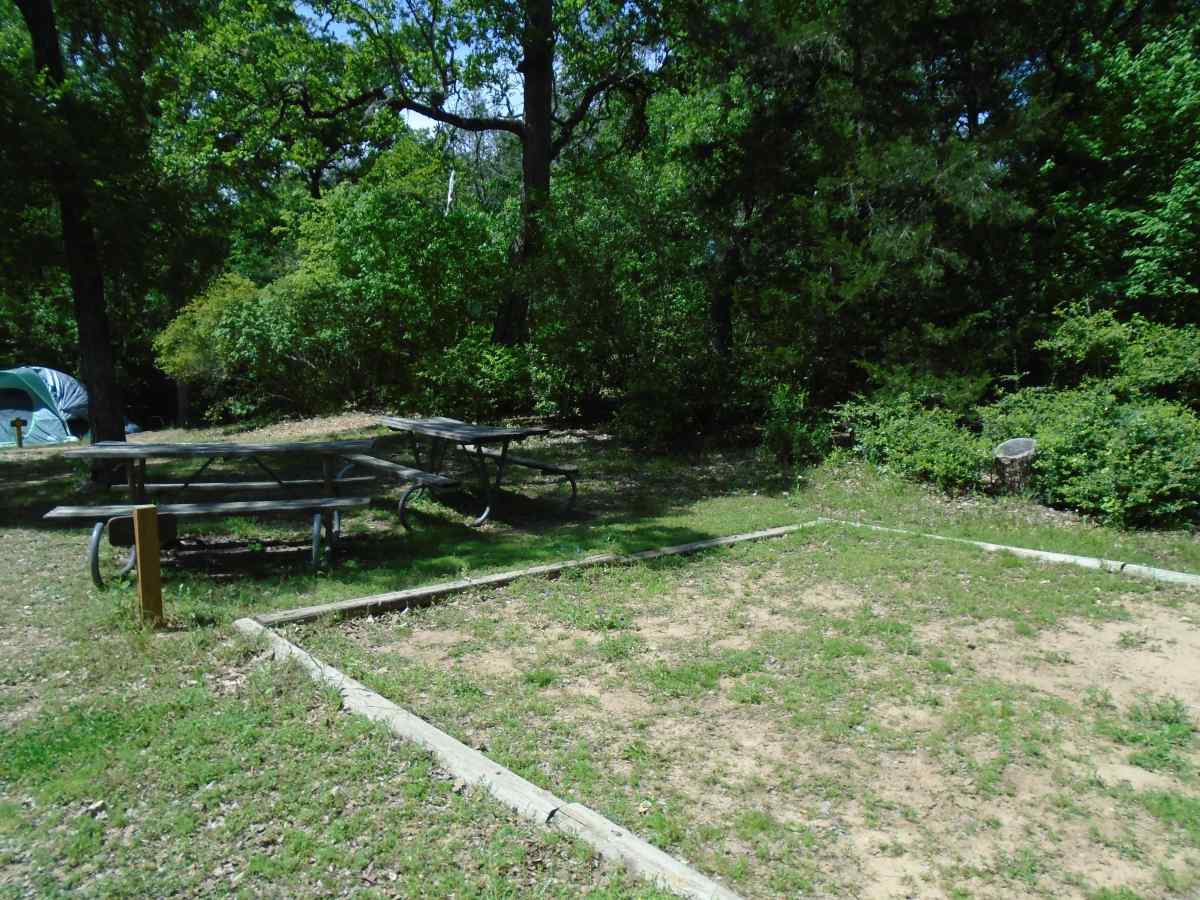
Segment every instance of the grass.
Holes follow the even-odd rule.
[[[1147,897],[1190,896],[1200,874],[1193,818],[1199,795],[1189,773],[1198,753],[1188,707],[1170,694],[1126,704],[1126,697],[1162,687],[1141,674],[1105,700],[1101,663],[1054,648],[1066,637],[1149,666],[1160,656],[1187,657],[1192,646],[1163,649],[1178,617],[1196,616],[1195,593],[1082,570],[1052,568],[930,542],[826,528],[695,557],[530,580],[397,615],[289,628],[289,638],[535,782],[602,812],[754,898],[804,891],[842,897],[870,890],[953,896],[1060,896],[1130,890]],[[1131,623],[1155,640],[1133,647],[1120,639]]]
[[[978,892],[1043,889],[1058,858],[1026,835],[981,860],[921,868],[932,841],[918,797],[895,794],[889,760],[915,757],[958,779],[971,802],[1000,804],[1003,822],[979,833],[1009,835],[1014,772],[1049,772],[1063,816],[1095,821],[1098,796],[1139,822],[1139,837],[1103,831],[1103,840],[1140,848],[1149,875],[1138,896],[1186,896],[1195,886],[1194,738],[1122,696],[1092,703],[1044,696],[982,669],[969,643],[1026,646],[1081,620],[1131,634],[1111,645],[1134,661],[1174,645],[1140,614],[1147,609],[1190,609],[1190,594],[1092,572],[1045,568],[952,545],[821,527],[803,537],[609,571],[574,572],[399,617],[296,630],[312,649],[542,785],[581,799],[754,896],[776,896],[856,888],[878,872],[830,860],[890,860],[902,883]],[[480,531],[465,527],[475,502],[463,495],[417,503],[412,535],[398,528],[393,493],[346,521],[346,542],[334,570],[314,575],[304,568],[304,526],[297,521],[208,521],[186,534],[240,553],[182,552],[165,559],[167,631],[151,634],[132,627],[133,585],[95,591],[82,570],[86,528],[49,527],[40,514],[60,502],[78,502],[82,469],[52,450],[0,453],[0,722],[0,896],[145,893],[445,896],[658,896],[645,886],[596,862],[585,849],[530,826],[445,777],[423,755],[349,716],[297,672],[268,664],[227,626],[236,617],[600,552],[628,552],[830,516],[1200,571],[1200,550],[1188,533],[1118,533],[1014,500],[953,501],[838,459],[796,483],[749,453],[714,453],[686,461],[642,456],[608,438],[581,433],[532,444],[525,452],[582,465],[579,514],[561,514],[562,493],[547,480],[520,469],[493,522]],[[1131,785],[1082,769],[1101,757],[1161,780]],[[697,753],[733,736],[741,743],[712,767]],[[729,801],[720,808],[697,808],[691,784]],[[227,430],[166,434],[176,440],[233,437]],[[1044,652],[1036,667],[1055,671],[1069,665]],[[824,607],[799,601],[816,584]],[[847,835],[882,833],[848,848]]]

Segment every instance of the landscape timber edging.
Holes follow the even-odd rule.
[[[572,569],[614,564],[623,564],[691,553],[713,548],[786,535],[819,524],[820,519],[803,523],[627,554],[603,554],[487,575],[313,606],[257,615],[252,618],[260,624],[269,626],[307,622],[332,614],[381,612],[393,609],[420,606],[439,597],[476,588],[503,586],[526,576],[553,575]]]
[[[434,755],[442,768],[465,783],[484,787],[491,795],[526,818],[582,840],[608,860],[622,864],[641,877],[682,896],[699,900],[739,900],[738,895],[587,807],[565,801],[526,780],[339,671],[254,620],[243,617],[233,624],[243,634],[269,642],[274,658],[295,660],[315,681],[337,689],[344,709],[385,725],[394,735],[413,742]]]
[[[1049,563],[1068,564],[1163,582],[1200,587],[1200,575],[1119,561],[1026,548],[825,517],[801,523],[628,554],[603,554],[408,589],[295,609],[255,615],[253,620],[268,626],[305,623],[333,614],[364,614],[425,605],[437,598],[472,589],[502,586],[528,576],[553,576],[572,569],[632,563],[786,535],[819,525],[837,525],[969,545],[991,552],[1004,552]]]
[[[1067,564],[1164,582],[1200,587],[1200,575],[1108,559],[1061,553],[940,535],[846,520],[822,517],[815,521],[820,524],[833,524],[882,532],[921,537],[932,540],[965,544],[991,552],[1004,552],[1021,557],[1059,564]]]

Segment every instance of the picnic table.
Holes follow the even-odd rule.
[[[472,524],[477,527],[487,521],[494,505],[496,494],[500,487],[506,466],[518,465],[562,476],[571,484],[571,495],[567,504],[569,510],[573,506],[577,493],[576,481],[577,467],[550,463],[509,454],[510,445],[530,437],[549,433],[549,429],[542,426],[496,426],[476,424],[445,417],[407,417],[385,416],[378,421],[385,427],[408,435],[417,466],[436,474],[441,471],[447,448],[457,447],[472,461],[479,477],[485,508]],[[426,463],[422,461],[421,438],[428,442]],[[494,464],[494,478],[488,473],[488,460]]]
[[[292,495],[286,499],[255,500],[237,499],[220,502],[159,504],[160,526],[167,541],[174,540],[177,518],[293,512],[311,513],[313,517],[312,557],[316,565],[324,552],[331,551],[340,531],[340,512],[368,504],[369,497],[338,496],[342,487],[373,482],[373,476],[345,477],[337,472],[339,461],[347,455],[371,450],[373,439],[310,442],[242,443],[224,442],[176,443],[104,442],[64,452],[66,458],[113,461],[124,466],[128,503],[120,504],[57,507],[44,516],[50,519],[89,519],[95,522],[89,545],[87,563],[94,582],[103,587],[99,564],[99,545],[106,526],[110,526],[110,539],[115,546],[132,546],[132,507],[146,503],[151,495],[196,493],[253,494],[281,492]],[[268,481],[243,480],[206,482],[198,480],[211,465],[220,459],[249,461],[269,477]],[[147,481],[147,460],[201,460],[199,467],[182,481]],[[321,464],[321,477],[283,479],[267,461],[283,456],[316,458]],[[122,574],[132,569],[134,557],[132,550]]]

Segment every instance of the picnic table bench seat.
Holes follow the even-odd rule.
[[[184,482],[148,482],[143,486],[147,494],[160,494],[178,492],[185,488],[189,491],[209,493],[234,493],[247,492],[256,493],[298,489],[321,489],[325,483],[323,479],[290,479],[281,483],[273,481]],[[338,487],[367,487],[376,480],[374,475],[362,475],[335,479],[334,484]],[[131,487],[127,484],[113,485],[113,489],[127,493]]]
[[[160,523],[160,533],[166,543],[174,539],[176,520],[180,518],[257,515],[296,512],[313,513],[312,560],[315,567],[322,559],[322,529],[325,533],[325,550],[332,550],[340,530],[340,511],[368,506],[370,497],[319,497],[265,500],[162,504],[157,506]],[[87,564],[94,583],[99,587],[104,587],[99,564],[99,549],[105,526],[111,526],[110,539],[115,546],[131,546],[133,542],[132,531],[132,514],[136,504],[105,504],[107,505],[59,506],[46,513],[42,518],[57,520],[81,519],[95,522],[89,542]],[[132,570],[134,557],[132,552],[121,574]]]
[[[579,466],[572,464],[559,464],[547,462],[509,453],[502,455],[502,451],[492,447],[468,444],[463,446],[463,450],[468,453],[476,453],[494,459],[499,459],[503,458],[505,465],[515,465],[545,472],[550,474],[563,476],[571,485],[571,495],[567,502],[567,510],[573,508],[577,494],[576,478],[579,472]]]
[[[414,494],[422,490],[451,488],[459,486],[459,480],[447,476],[428,472],[365,453],[341,454],[347,464],[338,477],[343,477],[350,468],[357,466],[371,470],[410,485],[402,496],[398,507],[401,524],[407,530],[411,530],[407,520],[407,504]]]

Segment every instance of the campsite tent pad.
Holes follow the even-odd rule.
[[[11,423],[16,417],[26,421],[23,439],[26,444],[37,445],[63,443],[76,441],[68,426],[68,419],[76,417],[86,417],[87,392],[75,379],[54,370],[37,367],[23,367],[0,372],[0,446],[16,445],[15,431]]]

